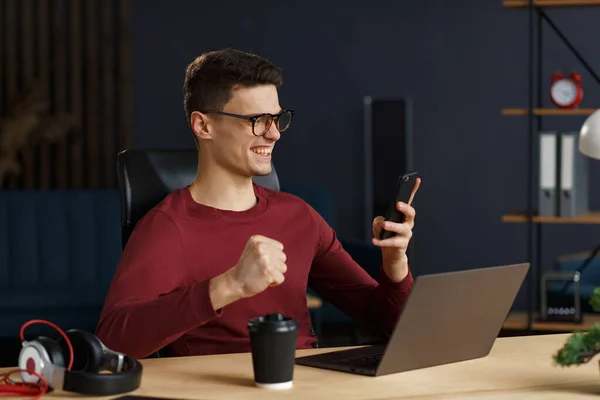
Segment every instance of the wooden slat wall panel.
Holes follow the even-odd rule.
[[[99,15],[101,16],[101,32],[102,66],[101,70],[102,94],[101,116],[102,122],[100,125],[103,133],[108,132],[115,127],[115,103],[113,100],[115,95],[114,84],[114,76],[115,46],[114,36],[115,30],[115,15],[114,10],[115,4],[109,1],[102,1]],[[113,160],[113,155],[117,150],[115,143],[115,135],[103,134],[104,138],[104,142],[99,146],[102,146],[103,170],[103,178],[104,186],[109,187],[115,185],[116,169]]]
[[[84,4],[85,13],[86,37],[86,83],[88,93],[93,94],[86,97],[87,109],[87,114],[86,123],[84,127],[86,134],[86,151],[88,178],[88,185],[92,188],[97,188],[99,185],[99,165],[98,148],[100,144],[99,137],[101,133],[99,126],[99,103],[100,86],[98,81],[99,77],[99,66],[98,39],[99,13],[98,0],[87,0]]]
[[[4,29],[5,19],[4,4],[0,2],[0,117],[6,114],[5,106],[5,102],[6,90],[2,88],[6,87],[5,79],[6,75],[4,70],[5,50],[5,38]]]
[[[8,112],[11,112],[11,105],[15,102],[19,91],[18,82],[18,67],[17,39],[17,25],[18,5],[17,0],[5,0],[4,9],[5,39],[5,55],[5,81],[6,99]],[[17,180],[11,174],[6,183],[7,188],[13,188],[17,186]],[[5,139],[0,138],[0,144]]]
[[[21,90],[32,87],[34,83],[34,68],[35,64],[34,53],[34,37],[34,0],[19,0],[20,7],[21,27],[20,42],[21,56],[20,60],[22,78]],[[32,145],[28,145],[22,152],[22,162],[23,172],[21,177],[20,184],[26,187],[35,187],[35,168],[34,149]],[[29,141],[33,140],[29,137]]]
[[[41,97],[47,101],[50,99],[50,86],[51,80],[50,73],[51,61],[50,57],[51,53],[50,42],[51,35],[49,13],[49,1],[41,1],[36,4],[37,8],[38,40],[38,59],[37,63],[38,67],[38,81]],[[38,146],[37,156],[38,154],[39,186],[42,190],[51,188],[51,179],[52,175],[51,166],[50,143],[44,142]]]
[[[132,6],[130,0],[118,1],[118,55],[119,63],[118,78],[117,82],[119,90],[118,101],[118,142],[120,146],[119,151],[130,148],[131,144],[131,134],[133,127],[133,98],[132,83],[133,79],[132,38],[131,28],[132,12]]]
[[[68,29],[66,16],[67,10],[66,0],[53,0],[52,25],[53,49],[53,87],[52,94],[54,115],[61,115],[67,112],[67,62],[67,34],[66,29]],[[53,171],[55,178],[55,184],[57,188],[63,189],[67,187],[67,157],[66,148],[68,137],[68,133],[62,133],[64,135],[63,139],[52,145],[55,150],[55,162]],[[63,128],[59,130],[63,132]]]
[[[31,88],[37,102],[27,113],[32,129],[16,138],[26,138],[26,145],[17,146],[19,163],[22,170],[18,177],[0,175],[0,188],[116,188],[116,153],[129,147],[132,124],[132,81],[131,0],[0,0],[0,23],[4,26],[0,30],[0,121],[15,122],[11,109]],[[0,142],[16,135],[6,135],[7,128],[0,131]],[[0,146],[0,163],[4,157]]]
[[[81,35],[75,35],[71,34],[70,37],[70,96],[70,109],[75,122],[71,139],[71,177],[72,175],[71,187],[80,189],[83,185],[83,145],[82,137],[83,133],[82,126],[82,104],[83,100],[82,93],[82,58],[83,56]],[[81,32],[81,0],[70,0],[70,13],[69,20],[70,32]]]

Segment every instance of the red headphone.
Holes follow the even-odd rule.
[[[18,368],[12,370],[1,376],[0,381],[0,395],[12,395],[19,396],[30,395],[34,396],[34,400],[40,399],[49,389],[48,383],[41,374],[35,371],[36,366],[36,362],[33,358],[27,359],[26,369]],[[48,325],[57,330],[64,339],[69,349],[69,362],[67,370],[71,370],[73,362],[73,348],[71,343],[65,332],[56,325],[50,322],[42,320],[32,320],[25,323],[20,330],[20,340],[24,343],[24,330],[30,325],[38,323]],[[17,373],[21,373],[22,378],[28,376],[27,381],[16,382],[9,378],[10,376]],[[31,382],[35,380],[34,376],[38,378],[38,383]]]
[[[93,334],[75,328],[65,332],[56,325],[43,320],[33,320],[26,323],[21,327],[20,334],[22,345],[18,361],[18,368],[0,378],[0,394],[24,395],[31,394],[38,399],[51,389],[90,395],[105,396],[133,391],[140,386],[143,368],[140,362],[125,354],[109,349]],[[62,337],[58,341],[44,336],[25,341],[24,329],[34,323],[46,324],[58,331]],[[20,382],[15,382],[9,378],[11,374],[20,372]]]

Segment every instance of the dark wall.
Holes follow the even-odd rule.
[[[294,128],[279,141],[273,157],[282,181],[297,183],[313,182],[329,186],[335,196],[338,231],[342,236],[361,236],[363,207],[362,184],[361,110],[363,96],[411,96],[414,103],[415,163],[424,181],[415,204],[418,214],[414,240],[416,254],[411,267],[418,274],[526,261],[526,224],[502,224],[502,213],[526,208],[527,118],[502,116],[500,110],[507,107],[527,107],[527,11],[504,9],[500,0],[448,2],[444,1],[356,1],[336,2],[304,1],[200,2],[192,0],[172,2],[140,0],[134,2],[134,43],[135,93],[134,147],[193,147],[182,107],[182,85],[185,66],[199,53],[228,46],[256,52],[271,59],[284,69],[285,83],[280,93],[282,105],[297,110]],[[581,72],[586,90],[582,107],[597,107],[600,103],[598,86],[553,32],[544,29],[544,104],[549,105],[547,90],[550,75],[557,69]],[[600,59],[591,30],[600,15],[600,9],[553,9],[548,11],[592,65],[600,69]],[[549,268],[557,254],[590,249],[600,240],[599,226],[556,225],[543,227],[544,261]],[[544,119],[544,128],[578,130],[584,117],[553,117]],[[600,207],[599,185],[591,185],[591,206]],[[592,181],[598,181],[600,161],[592,161]]]

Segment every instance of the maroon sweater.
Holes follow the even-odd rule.
[[[389,336],[413,284],[411,273],[401,282],[393,283],[381,269],[379,285],[343,249],[334,232],[317,212],[301,199],[286,193],[274,191],[255,185],[258,202],[252,209],[241,212],[221,210],[195,203],[188,188],[178,190],[169,195],[139,222],[128,242],[106,298],[97,329],[97,336],[110,348],[138,358],[143,358],[166,346],[177,356],[212,354],[250,351],[247,324],[251,318],[277,312],[293,318],[299,323],[297,348],[311,348],[317,340],[311,332],[311,324],[306,302],[307,285],[359,322],[378,334]],[[280,286],[272,287],[253,297],[237,301],[215,312],[212,307],[208,290],[209,280],[236,265],[249,236],[259,234],[282,242],[287,258],[285,280]]]

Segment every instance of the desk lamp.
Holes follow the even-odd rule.
[[[579,146],[579,151],[584,155],[596,159],[600,159],[600,110],[597,110],[587,118],[580,131]]]

